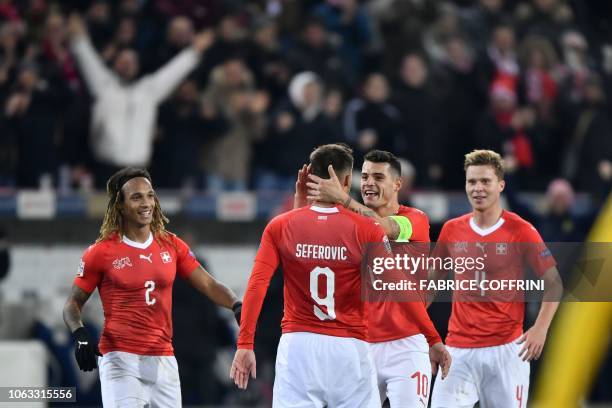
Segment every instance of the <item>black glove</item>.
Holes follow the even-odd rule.
[[[232,310],[234,314],[238,326],[240,326],[241,319],[242,301],[238,301],[232,306]]]
[[[84,327],[80,327],[72,333],[76,342],[75,351],[75,357],[79,367],[83,371],[91,371],[97,367],[97,356],[102,356],[98,349],[97,345],[91,339],[87,331]]]

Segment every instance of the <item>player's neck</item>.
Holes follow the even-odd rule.
[[[151,234],[151,230],[149,225],[140,227],[132,226],[127,226],[124,230],[124,236],[132,241],[142,243],[146,242],[149,238]]]
[[[395,215],[398,213],[400,205],[397,201],[391,201],[385,205],[377,208],[375,210],[377,214],[381,217],[386,217]]]
[[[327,208],[335,207],[337,205],[335,204],[324,202],[318,201],[314,201],[312,204],[312,206],[318,207]]]
[[[478,211],[474,210],[472,213],[473,220],[476,225],[481,228],[484,229],[488,228],[496,224],[500,218],[502,214],[503,210],[500,205],[496,205],[483,211]]]

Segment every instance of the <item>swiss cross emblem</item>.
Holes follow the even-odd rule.
[[[496,246],[496,254],[499,255],[506,255],[507,253],[507,244],[505,243],[497,243]]]
[[[165,251],[163,252],[161,252],[160,255],[163,263],[168,263],[172,262],[172,258],[169,252]]]

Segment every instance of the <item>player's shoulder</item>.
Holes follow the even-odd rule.
[[[529,222],[517,214],[510,211],[504,210],[502,217],[505,220],[506,226],[511,228],[529,231],[532,230],[536,230],[534,226]]]
[[[443,228],[451,228],[463,226],[469,224],[469,221],[472,215],[472,213],[468,213],[448,220],[443,224]]]
[[[412,221],[424,221],[429,222],[429,219],[426,213],[419,209],[402,205],[401,204],[398,211],[398,215],[406,216]]]

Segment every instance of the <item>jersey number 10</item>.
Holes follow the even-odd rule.
[[[335,309],[334,293],[335,283],[335,276],[333,271],[327,267],[315,267],[310,273],[310,290],[311,296],[316,303],[321,306],[325,306],[327,309],[327,314],[316,305],[313,306],[314,313],[316,317],[323,321],[326,320],[333,320],[336,318]],[[325,297],[320,297],[318,288],[319,278],[321,275],[325,275],[326,285]]]

